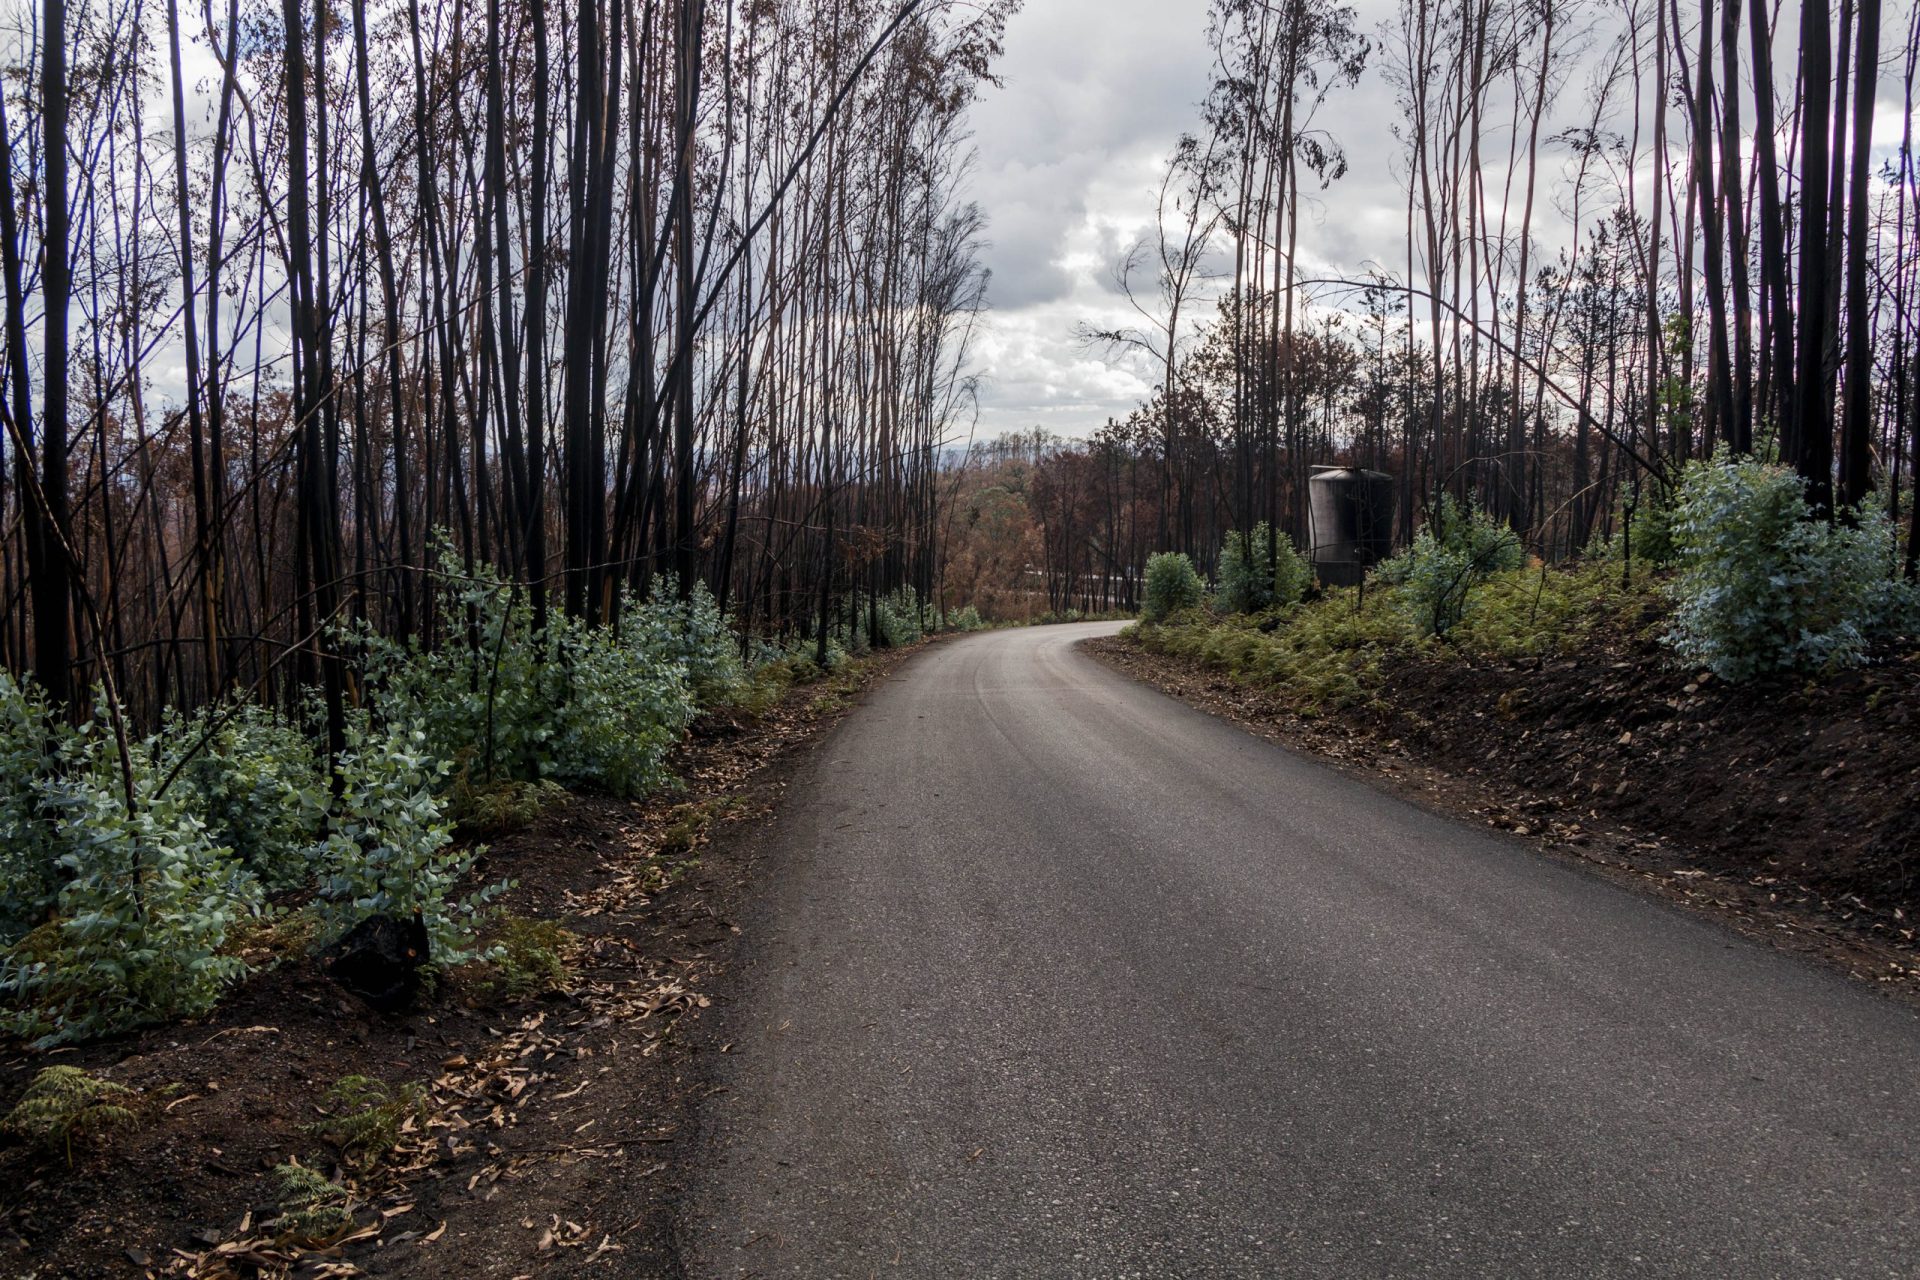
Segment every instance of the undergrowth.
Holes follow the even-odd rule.
[[[329,1114],[305,1127],[308,1133],[334,1147],[344,1164],[363,1169],[377,1165],[397,1146],[411,1125],[416,1125],[426,1116],[426,1094],[421,1084],[409,1083],[394,1087],[366,1075],[351,1074],[340,1078],[328,1091],[323,1102]]]
[[[572,984],[576,971],[570,957],[580,939],[555,921],[511,916],[503,918],[492,931],[480,985],[486,995],[510,1001],[518,1001],[565,990]]]
[[[79,1067],[58,1064],[41,1070],[9,1113],[0,1122],[0,1129],[48,1152],[64,1154],[67,1165],[72,1166],[75,1144],[95,1143],[116,1132],[132,1128],[140,1122],[141,1095],[126,1086],[100,1078]]]
[[[1160,625],[1136,625],[1127,634],[1149,651],[1193,660],[1248,684],[1273,691],[1294,711],[1306,715],[1374,704],[1389,660],[1442,651],[1496,659],[1534,658],[1576,650],[1601,629],[1628,630],[1640,625],[1655,599],[1643,584],[1623,588],[1615,567],[1595,561],[1566,570],[1537,565],[1491,572],[1477,586],[1471,608],[1463,611],[1442,638],[1426,632],[1421,624],[1424,605],[1411,609],[1399,591],[1375,581],[1366,588],[1329,588],[1302,604],[1222,617],[1197,608],[1174,614]]]
[[[280,1212],[274,1224],[277,1233],[283,1241],[312,1244],[327,1244],[353,1224],[354,1199],[349,1188],[329,1180],[313,1168],[294,1161],[275,1166],[274,1174]]]
[[[0,671],[0,1030],[44,1048],[204,1014],[253,969],[325,947],[371,916],[423,917],[432,942],[427,975],[485,957],[481,941],[504,881],[475,888],[467,883],[482,851],[470,843],[525,827],[572,788],[634,798],[674,786],[666,759],[702,709],[724,707],[750,717],[770,712],[795,686],[812,686],[817,709],[842,705],[859,680],[854,654],[916,642],[932,630],[983,626],[975,610],[940,611],[911,591],[851,596],[828,630],[824,665],[817,634],[744,644],[703,586],[681,599],[671,578],[657,578],[648,598],[613,600],[608,626],[556,615],[537,628],[527,593],[483,564],[470,564],[440,540],[434,623],[405,643],[353,626],[335,636],[358,677],[343,750],[330,759],[316,696],[274,710],[235,699],[189,715],[169,711],[149,737],[123,738],[124,715],[99,694],[89,715],[72,718]],[[684,858],[703,840],[710,812],[671,837]]]
[[[1689,666],[1704,666],[1730,682],[1783,672],[1816,676],[1867,660],[1872,647],[1920,629],[1920,591],[1900,578],[1897,531],[1874,501],[1829,520],[1813,515],[1798,477],[1779,467],[1724,455],[1688,466],[1675,490],[1643,501],[1632,558],[1624,540],[1597,543],[1589,556],[1564,567],[1525,562],[1517,536],[1479,510],[1445,499],[1410,547],[1377,568],[1363,589],[1329,589],[1295,608],[1231,611],[1249,593],[1243,580],[1254,570],[1230,544],[1215,605],[1230,609],[1224,617],[1192,605],[1147,611],[1147,620],[1127,633],[1148,650],[1191,659],[1275,694],[1302,714],[1374,701],[1387,659],[1429,652],[1498,660],[1540,659],[1590,648],[1602,632],[1640,646],[1659,638]],[[1159,556],[1164,601],[1190,596],[1181,563]]]

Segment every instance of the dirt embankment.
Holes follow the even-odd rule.
[[[1667,654],[1646,642],[1623,641],[1573,658],[1495,662],[1448,654],[1390,659],[1373,707],[1307,718],[1290,711],[1281,699],[1185,659],[1152,654],[1123,639],[1091,642],[1095,655],[1177,696],[1404,789],[1429,803],[1533,840],[1721,916],[1737,927],[1790,949],[1814,953],[1871,982],[1920,1000],[1920,654],[1909,652],[1825,681],[1774,681],[1735,686],[1673,667]]]
[[[575,935],[565,989],[513,1002],[456,973],[406,1015],[377,1015],[299,958],[256,975],[207,1018],[47,1055],[0,1041],[0,1115],[8,1112],[37,1071],[56,1062],[82,1067],[140,1092],[137,1122],[75,1149],[73,1160],[0,1137],[0,1275],[40,1277],[175,1276],[678,1276],[671,1219],[693,1107],[705,1087],[696,1049],[675,1023],[703,1007],[738,933],[731,920],[744,891],[746,825],[771,812],[802,754],[905,652],[868,660],[854,673],[791,689],[777,706],[754,718],[712,714],[699,723],[673,763],[685,789],[638,804],[582,795],[550,807],[531,826],[491,843],[473,882],[518,881],[501,905],[515,916],[556,922]],[[371,1077],[410,1102],[395,1110],[392,1149],[371,1169],[342,1149],[330,1088],[350,1076]],[[353,1185],[350,1222],[299,1243],[289,1242],[275,1167],[291,1160]]]

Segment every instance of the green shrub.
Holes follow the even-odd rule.
[[[0,1122],[0,1129],[49,1152],[61,1152],[71,1167],[75,1142],[94,1141],[108,1134],[133,1127],[139,1120],[140,1095],[126,1086],[96,1077],[80,1067],[59,1064],[40,1070],[11,1111]]]
[[[678,600],[676,579],[668,575],[657,580],[647,603],[626,608],[620,616],[621,643],[658,661],[679,663],[696,700],[704,706],[732,702],[744,689],[746,672],[740,658],[738,640],[704,583],[697,584],[687,602]]]
[[[1397,597],[1423,635],[1444,635],[1465,616],[1474,588],[1494,573],[1519,567],[1526,559],[1519,539],[1506,524],[1497,524],[1477,507],[1467,507],[1446,494],[1416,536],[1412,546],[1376,569],[1377,580],[1396,588]]]
[[[913,587],[904,587],[880,599],[874,614],[877,624],[876,635],[881,647],[902,647],[917,643],[924,637],[923,617],[925,611]]]
[[[683,665],[673,659],[621,641],[617,633],[572,626],[549,667],[565,677],[550,719],[550,749],[545,774],[564,784],[593,786],[622,797],[640,796],[669,780],[665,760],[694,718],[698,706]]]
[[[1180,610],[1198,607],[1206,597],[1204,583],[1188,556],[1178,552],[1162,552],[1149,557],[1146,569],[1144,619],[1150,622],[1161,622]]]
[[[501,779],[593,786],[624,797],[638,796],[666,781],[665,757],[695,715],[694,679],[704,680],[712,691],[730,687],[739,679],[729,637],[722,652],[716,633],[725,631],[702,592],[687,606],[661,599],[628,611],[620,627],[590,629],[578,620],[552,617],[544,634],[534,636],[530,603],[483,565],[470,576],[454,577],[459,565],[443,551],[443,569],[458,585],[441,594],[442,647],[429,651],[365,632],[356,634],[382,718],[389,724],[419,727],[432,758],[467,772],[476,786]]]
[[[61,773],[42,786],[42,810],[57,832],[57,867],[62,877],[53,918],[16,942],[0,960],[0,1001],[8,1010],[0,1024],[43,1047],[171,1018],[197,1016],[210,1009],[225,988],[245,973],[245,963],[223,951],[229,928],[258,910],[258,885],[208,833],[183,791],[158,794],[158,776],[149,755],[133,753],[133,805],[129,807],[102,709],[69,741]]]
[[[247,704],[236,707],[214,707],[191,719],[170,711],[150,748],[162,773],[168,773],[190,751],[173,787],[184,790],[188,807],[206,823],[211,840],[225,847],[272,894],[299,887],[311,881],[313,851],[322,834],[330,798],[325,763],[310,737],[294,724],[258,706]]]
[[[1228,613],[1254,613],[1272,606],[1293,604],[1299,601],[1312,581],[1312,571],[1285,534],[1274,534],[1263,520],[1250,532],[1230,531],[1223,545],[1217,573],[1215,606]]]
[[[60,884],[58,832],[46,802],[63,744],[71,745],[72,732],[49,716],[45,703],[34,689],[17,684],[5,670],[0,668],[0,946],[14,942],[44,920],[57,899]]]
[[[452,966],[474,958],[476,930],[483,921],[486,904],[508,886],[492,884],[462,899],[453,896],[458,884],[475,863],[479,849],[452,850],[450,829],[435,793],[447,769],[426,750],[425,734],[412,729],[371,730],[356,724],[339,764],[342,788],[319,856],[323,867],[320,885],[321,942],[329,942],[371,915],[409,916],[419,911],[428,927],[435,965]]]
[[[945,611],[942,626],[943,631],[958,633],[967,633],[987,629],[990,625],[980,614],[976,607],[970,604],[959,609]]]
[[[1812,518],[1799,477],[1782,468],[1726,456],[1689,465],[1681,483],[1674,524],[1679,572],[1668,588],[1675,606],[1667,641],[1686,662],[1704,665],[1724,679],[1738,681],[1780,671],[1825,671],[1858,663],[1873,638],[1912,623],[1917,601],[1913,587],[1897,578],[1897,536],[1885,513],[1872,504],[1855,513],[1851,523]]]

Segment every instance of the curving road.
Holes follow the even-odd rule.
[[[704,1118],[707,1150],[684,1209],[682,1251],[691,1275],[980,1277],[1453,1276],[1920,1276],[1920,1020],[1898,1005],[1692,917],[1346,778],[1128,681],[1074,650],[1110,625],[989,632],[919,655],[839,728],[790,791],[722,1030],[734,1043]]]

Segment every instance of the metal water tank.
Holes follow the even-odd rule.
[[[1391,553],[1395,501],[1392,476],[1355,467],[1316,467],[1309,480],[1311,556],[1320,580],[1329,585],[1352,586],[1360,583],[1368,569]]]

